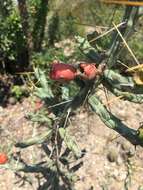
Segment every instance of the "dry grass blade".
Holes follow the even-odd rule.
[[[70,107],[67,111],[67,113],[64,124],[63,128],[65,128],[67,124],[69,116],[71,112],[71,111]]]
[[[122,5],[135,6],[143,6],[143,2],[132,1],[118,0],[101,0],[101,2],[109,4],[117,4]]]
[[[141,85],[143,85],[143,64],[139,64],[141,65],[134,66],[126,70],[128,72],[133,72],[133,78],[136,83],[136,84]]]
[[[125,71],[129,72],[133,72],[138,71],[143,69],[143,64],[139,64],[141,65],[134,66],[130,68],[129,68]]]
[[[25,75],[34,74],[34,72],[18,72],[15,74],[21,75]]]
[[[93,27],[99,29],[108,29],[110,27],[97,25],[96,26],[92,24],[84,23],[79,22],[81,23],[75,22],[73,24],[77,25],[86,26]]]
[[[104,106],[108,106],[120,99],[123,98],[123,95],[116,97],[109,100],[104,104]]]
[[[139,71],[138,71],[134,73],[133,78],[136,84],[139,85],[143,85],[143,70]]]
[[[103,86],[104,94],[105,92],[106,103],[103,105],[106,105],[109,111],[111,112],[111,108],[109,103],[108,105],[109,100],[108,96],[108,92],[106,88]]]
[[[112,28],[109,30],[103,33],[95,38],[93,38],[93,39],[88,42],[90,43],[96,41],[96,40],[101,38],[105,36],[110,33],[116,29],[114,26],[113,28]],[[123,22],[119,24],[118,23],[117,27],[120,27],[126,23],[124,22]]]
[[[116,61],[128,69],[130,69],[129,66],[128,66],[119,60]]]
[[[68,101],[64,101],[53,105],[48,107],[49,108],[51,108],[59,106],[63,104],[65,104],[72,101],[73,100],[66,100]]]
[[[24,83],[27,83],[27,88],[29,85],[29,89],[31,92],[31,89],[36,88],[37,83],[39,83],[39,79],[34,85],[33,80],[31,80],[30,75],[34,75],[34,72],[18,72],[15,74],[20,75],[21,75],[22,78],[25,74],[27,77],[27,82]],[[24,78],[23,81],[25,81]]]
[[[119,30],[115,24],[114,22],[113,25],[116,29],[123,42],[127,48],[130,53],[137,64],[138,65],[140,65],[139,61],[137,59],[129,46],[124,38]]]

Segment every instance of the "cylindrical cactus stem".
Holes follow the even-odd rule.
[[[115,89],[116,88],[120,90],[124,89],[127,90],[133,88],[135,85],[133,80],[132,77],[127,77],[123,76],[117,72],[116,72],[112,70],[106,69],[103,74],[105,81],[106,82],[108,82],[112,87],[113,85]]]
[[[49,131],[46,131],[40,135],[38,136],[36,136],[27,140],[23,142],[19,142],[15,144],[16,147],[25,148],[26,148],[33,145],[37,144],[41,144],[47,140],[51,135],[52,134],[52,130],[47,130]]]
[[[17,161],[14,165],[13,163],[11,164],[12,163],[1,165],[0,164],[0,169],[9,169],[15,172],[22,171],[26,173],[36,173],[34,172],[39,173],[44,172],[48,172],[48,168],[46,164],[41,166],[38,164],[30,165],[26,165],[23,163],[17,163]]]
[[[128,92],[121,91],[115,88],[108,88],[114,95],[119,96],[123,96],[123,99],[126,100],[131,101],[129,102],[139,103],[143,103],[143,94],[136,94]]]
[[[108,87],[110,91],[110,88],[115,88],[121,91],[132,92],[130,93],[139,94],[143,94],[143,89],[141,85],[136,85],[132,77],[130,77],[124,76],[117,72],[113,70],[109,69],[105,69],[103,73],[104,85]]]
[[[105,124],[108,127],[114,130],[129,141],[134,145],[139,145],[143,147],[143,139],[142,139],[138,136],[137,131],[128,127],[123,123],[122,123],[120,119],[119,119],[106,109],[106,108],[94,94],[93,96],[89,97],[88,101],[93,111],[96,112],[96,113]]]

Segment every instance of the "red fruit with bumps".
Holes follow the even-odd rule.
[[[4,153],[0,153],[0,164],[5,164],[8,160],[8,158],[6,154]]]
[[[82,69],[85,76],[85,78],[90,79],[94,79],[98,73],[98,71],[95,65],[93,64],[81,63],[80,66],[81,70]]]
[[[50,74],[50,78],[53,80],[61,81],[61,82],[74,80],[76,76],[77,72],[75,68],[71,65],[66,64],[58,62],[54,62],[52,65],[52,66]]]

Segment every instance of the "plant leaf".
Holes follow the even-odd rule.
[[[50,87],[48,83],[48,81],[45,75],[44,71],[43,71],[40,69],[36,68],[35,70],[35,74],[36,78],[40,81],[41,87],[37,87],[36,90],[35,95],[36,95],[42,99],[47,98],[53,98],[54,96]]]
[[[62,99],[65,100],[69,100],[69,88],[65,86],[63,86],[61,87],[62,91]]]

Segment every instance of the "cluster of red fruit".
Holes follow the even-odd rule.
[[[62,63],[58,61],[54,61],[52,64],[51,72],[50,73],[50,77],[52,80],[56,80],[62,82],[74,80],[77,76],[84,78],[82,79],[90,80],[95,78],[99,73],[98,69],[96,68],[95,64],[91,63],[80,63],[77,69],[75,66],[67,64]]]

